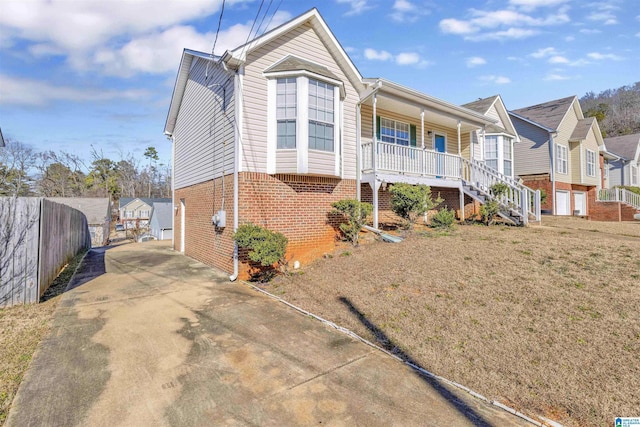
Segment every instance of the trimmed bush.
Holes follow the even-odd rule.
[[[359,234],[367,218],[372,213],[372,204],[352,199],[345,199],[332,203],[334,210],[334,212],[340,214],[346,222],[339,225],[339,228],[343,234],[346,240],[350,241],[354,246],[358,246]]]
[[[276,263],[281,268],[286,266],[285,254],[288,240],[282,233],[271,231],[262,227],[250,223],[239,226],[233,238],[239,247],[249,249],[248,256],[251,261],[258,263],[264,267],[272,267]]]
[[[444,209],[439,210],[436,214],[431,217],[431,227],[439,229],[448,229],[452,227],[455,222],[455,212],[452,208],[451,210],[445,207]]]
[[[442,203],[443,199],[439,197],[433,200],[430,187],[425,185],[413,185],[402,183],[392,184],[389,190],[391,194],[391,208],[394,213],[404,219],[406,228],[411,229],[418,217]]]

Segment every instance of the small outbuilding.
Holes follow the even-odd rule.
[[[173,238],[173,227],[172,223],[173,215],[173,204],[164,202],[154,202],[150,220],[150,234],[158,240],[168,240]]]

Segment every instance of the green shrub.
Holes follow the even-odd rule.
[[[250,223],[239,226],[233,237],[240,248],[244,248],[249,249],[248,256],[250,260],[260,264],[262,267],[270,267],[277,263],[280,268],[286,266],[285,254],[288,241],[284,235],[278,232],[274,232],[262,227]]]
[[[354,246],[358,246],[359,234],[367,218],[371,213],[373,208],[372,204],[351,199],[345,199],[332,203],[333,211],[342,215],[346,222],[339,225],[339,228],[347,240],[349,240]]]
[[[548,195],[546,191],[546,190],[541,188],[540,191],[540,202],[541,204],[545,204],[547,200]]]
[[[392,211],[400,217],[405,220],[406,227],[410,229],[413,225],[418,217],[442,203],[443,199],[439,197],[433,201],[430,187],[425,185],[413,185],[402,183],[398,183],[392,185],[389,189],[391,196],[391,205]]]
[[[627,190],[633,193],[638,194],[640,195],[640,187],[626,186],[619,186],[619,188],[622,188]]]
[[[480,214],[483,220],[488,226],[493,224],[495,222],[495,218],[501,208],[500,203],[498,199],[502,196],[508,191],[509,187],[506,183],[499,182],[494,184],[490,187],[490,193],[495,199],[487,200],[480,208]]]
[[[451,210],[445,207],[444,209],[439,210],[436,214],[431,217],[431,227],[439,229],[450,229],[455,222],[455,212],[452,208]]]
[[[506,183],[498,182],[490,186],[490,190],[491,194],[498,198],[504,195],[508,191],[509,187]]]

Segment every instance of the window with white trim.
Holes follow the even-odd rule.
[[[503,174],[508,176],[512,176],[512,139],[507,137],[503,137],[503,165],[504,167]]]
[[[568,174],[568,147],[561,145],[557,145],[556,148],[557,172],[563,174]]]
[[[309,79],[309,149],[321,150],[330,152],[334,152],[334,124],[335,120],[334,107],[334,86],[317,80]]]
[[[410,146],[410,126],[409,124],[381,117],[380,120],[380,139],[384,142],[393,143],[406,146]]]
[[[486,165],[498,171],[498,136],[494,135],[487,135],[485,138],[485,161]]]
[[[586,149],[586,175],[591,177],[595,177],[596,175],[596,154],[594,151]]]
[[[297,95],[296,78],[279,78],[277,81],[276,113],[277,123],[277,149],[296,149],[296,132],[297,104],[296,99]]]
[[[610,165],[608,160],[605,160],[604,163],[604,175],[605,179],[609,178],[609,171]]]
[[[640,185],[639,174],[639,167],[636,165],[631,165],[630,171],[631,177],[630,175],[631,181],[630,179],[632,187],[633,186],[638,186]]]

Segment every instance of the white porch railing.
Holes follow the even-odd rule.
[[[515,212],[524,219],[525,223],[531,218],[537,221],[541,221],[541,195],[539,190],[534,190],[523,185],[513,178],[505,175],[486,165],[485,163],[474,160],[461,159],[462,163],[462,177],[464,181],[479,190],[487,194],[491,195],[491,188],[494,184],[503,183],[507,185],[507,191],[497,199],[501,204]]]
[[[376,169],[379,171],[445,178],[448,179],[461,179],[461,159],[459,156],[425,149],[383,142],[377,142],[378,148],[376,158]],[[373,143],[369,142],[362,144],[362,169],[364,173],[373,171],[373,157],[372,155]]]
[[[621,188],[614,188],[612,189],[602,189],[598,191],[598,201],[611,202],[620,202],[625,203],[637,209],[640,209],[640,195],[632,192],[628,190]]]

